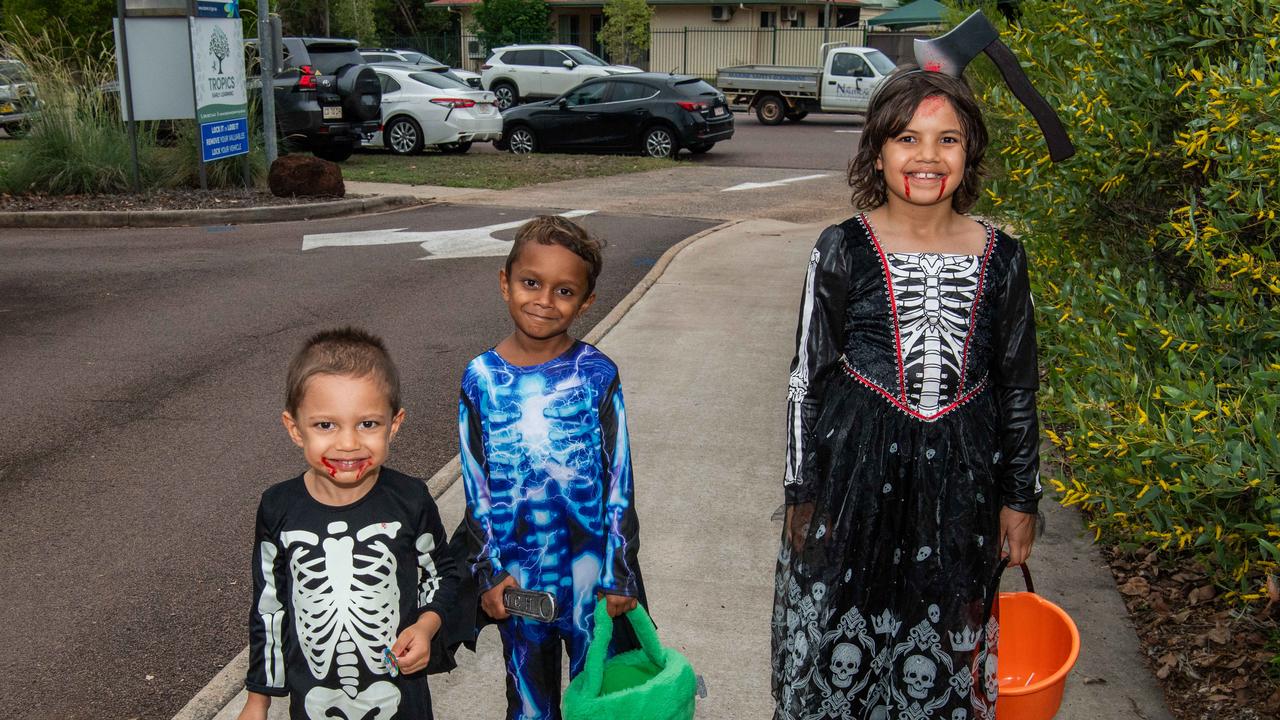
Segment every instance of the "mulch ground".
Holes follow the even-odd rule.
[[[125,194],[113,195],[76,195],[0,194],[0,212],[49,211],[134,211],[242,208],[302,204],[340,199],[335,197],[310,197],[288,198],[276,197],[266,190],[227,190],[207,191],[180,189],[151,191],[140,195]]]
[[[1275,655],[1280,633],[1280,582],[1273,575],[1268,584],[1269,602],[1264,606],[1231,605],[1221,598],[1198,561],[1172,565],[1157,559],[1156,554],[1145,549],[1130,554],[1113,549],[1104,552],[1156,676],[1162,684],[1170,711],[1180,720],[1259,720],[1280,718],[1280,659]]]

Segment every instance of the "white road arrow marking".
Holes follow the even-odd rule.
[[[722,192],[748,190],[773,187],[779,187],[791,183],[827,177],[831,174],[816,174],[791,178],[768,182],[749,182],[722,189]]]
[[[302,251],[326,247],[350,247],[413,243],[418,243],[428,254],[418,260],[428,260],[452,258],[504,256],[511,250],[511,242],[493,238],[494,233],[519,227],[529,220],[525,219],[516,221],[473,228],[420,232],[410,232],[405,228],[375,230],[359,232],[304,235]],[[567,218],[579,217],[595,213],[595,210],[574,210],[559,214]]]

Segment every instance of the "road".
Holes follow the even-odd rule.
[[[777,126],[767,126],[760,124],[753,113],[737,112],[735,116],[735,133],[733,139],[718,144],[706,155],[694,156],[684,153],[679,158],[701,165],[744,167],[829,170],[845,171],[861,137],[862,117],[854,115],[812,114],[799,123],[786,122]],[[470,152],[491,153],[499,152],[489,144],[476,144]]]
[[[498,257],[427,260],[417,243],[302,250],[304,235],[394,228],[433,231],[523,220],[533,211],[503,207],[437,207],[353,219],[240,227],[36,232],[4,230],[0,243],[0,421],[6,429],[0,448],[0,574],[6,586],[0,614],[0,707],[11,718],[169,718],[245,645],[246,569],[256,500],[263,488],[300,470],[300,460],[279,424],[286,360],[310,332],[354,322],[383,334],[401,367],[409,417],[392,450],[393,466],[427,477],[456,454],[456,383],[467,360],[508,333],[509,321],[496,289]],[[714,222],[616,213],[587,215],[580,222],[609,241],[597,302],[578,327],[583,332],[601,319],[671,245]]]

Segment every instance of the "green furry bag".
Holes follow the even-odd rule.
[[[602,600],[596,604],[594,635],[581,673],[571,681],[562,701],[562,716],[567,720],[692,720],[695,708],[696,680],[692,666],[682,654],[661,645],[653,623],[641,605],[626,614],[642,647],[606,659],[613,631],[613,620],[608,616],[606,603]]]

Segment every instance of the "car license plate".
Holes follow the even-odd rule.
[[[323,109],[323,119],[327,120],[334,119],[342,119],[343,115],[343,110],[341,106],[325,106]]]
[[[10,114],[15,113],[16,109],[14,105],[10,103],[6,103],[4,104],[0,104],[0,114]]]
[[[725,107],[717,107],[713,109],[711,115],[714,117],[722,116],[728,114],[728,109]]]

